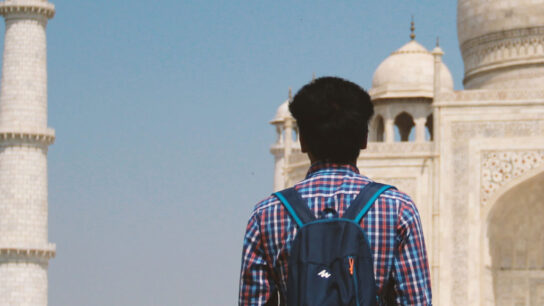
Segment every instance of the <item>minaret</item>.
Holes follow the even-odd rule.
[[[277,140],[271,147],[271,152],[274,156],[275,161],[274,180],[274,191],[278,191],[286,188],[285,172],[286,168],[286,162],[290,153],[292,138],[292,129],[291,116],[288,107],[289,104],[292,99],[292,91],[289,87],[288,99],[283,103],[279,107],[274,118],[270,123],[276,127]]]
[[[48,287],[47,272],[49,259],[55,255],[55,245],[48,242],[47,155],[48,146],[54,141],[54,130],[47,128],[47,80],[46,57],[46,27],[48,20],[54,16],[55,10],[53,5],[45,0],[7,0],[0,3],[0,13],[5,19],[6,27],[4,47],[0,99],[0,305],[47,305],[47,295]]]

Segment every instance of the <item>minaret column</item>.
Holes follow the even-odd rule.
[[[55,10],[53,5],[45,0],[7,0],[0,2],[0,13],[5,19],[5,30],[0,99],[0,305],[47,305],[47,271],[49,259],[55,255],[55,246],[48,241],[47,149],[54,140],[54,131],[47,126],[47,96],[46,31],[47,20],[54,16]]]
[[[385,141],[386,143],[390,143],[394,142],[394,120],[393,118],[387,117],[385,121]]]
[[[283,126],[282,121],[278,123],[274,123],[276,126],[277,139],[275,144],[271,148],[271,152],[274,156],[274,184],[273,188],[274,192],[279,191],[285,188],[284,169],[284,137]]]
[[[448,253],[452,247],[447,243],[441,246],[441,236],[440,225],[441,221],[440,200],[441,177],[440,166],[441,162],[440,151],[441,140],[440,129],[441,109],[439,104],[441,85],[441,76],[442,56],[445,54],[439,46],[439,41],[437,37],[436,47],[431,51],[434,59],[433,103],[432,101],[433,111],[433,137],[435,158],[433,160],[433,183],[432,228],[432,240],[430,256],[431,261],[432,283],[436,284],[433,288],[433,292],[438,305],[446,293],[440,293],[443,288],[448,288],[448,280],[444,281],[444,279],[448,279],[448,266],[441,267],[440,262],[441,254]]]
[[[293,143],[293,120],[291,117],[287,117],[286,119],[285,117],[285,126],[284,143],[285,151],[284,149],[285,160],[289,160],[288,159],[291,154]]]
[[[426,118],[417,118],[415,121],[415,132],[416,130],[415,141],[418,142],[424,142],[425,140],[425,130]]]

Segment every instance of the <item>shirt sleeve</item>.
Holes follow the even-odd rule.
[[[418,211],[413,202],[411,200],[401,206],[397,228],[397,251],[394,258],[393,269],[393,276],[395,279],[395,284],[396,300],[398,305],[432,305],[432,297],[429,268],[421,223]]]
[[[266,259],[263,247],[258,214],[254,213],[250,219],[247,226],[244,238],[241,269],[239,293],[239,305],[265,305],[273,298],[272,293],[275,292],[274,286]]]

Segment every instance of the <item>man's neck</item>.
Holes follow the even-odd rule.
[[[311,155],[309,153],[308,156],[310,160],[312,165],[316,163],[330,163],[352,165],[357,165],[357,164],[356,160],[348,162],[344,162],[340,163],[336,162],[332,162],[327,160],[317,159],[313,159]]]

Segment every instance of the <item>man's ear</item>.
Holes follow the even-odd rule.
[[[367,148],[368,136],[368,130],[364,135],[363,140],[362,138],[361,149],[365,149]]]

